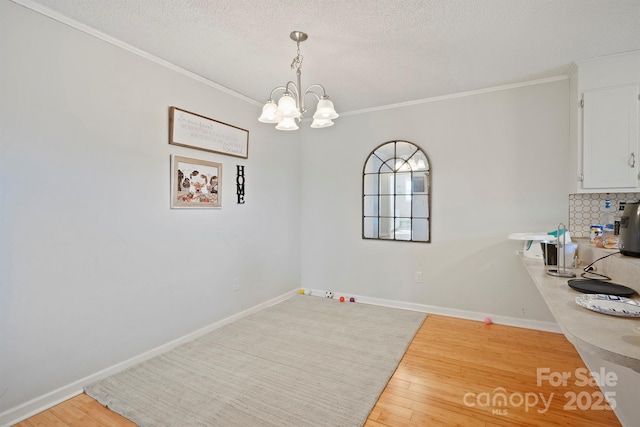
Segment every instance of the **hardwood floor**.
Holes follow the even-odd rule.
[[[409,347],[399,366],[370,414],[364,427],[471,426],[495,427],[500,426],[620,426],[616,416],[601,399],[600,391],[595,385],[580,387],[576,382],[576,369],[587,370],[576,350],[561,334],[557,334],[433,315],[429,315]],[[82,394],[19,423],[17,427],[55,426],[110,427],[114,426],[131,427],[133,423],[103,407],[87,395]],[[565,385],[554,386],[546,379],[564,373],[571,373]],[[546,377],[540,376],[540,386],[537,368],[545,369]]]
[[[455,426],[619,426],[619,420],[605,402],[598,406],[602,394],[597,386],[579,387],[587,369],[574,347],[566,339],[564,335],[446,317],[429,315],[408,349],[398,368],[370,414],[365,427]],[[545,379],[563,373],[571,373],[565,385],[554,387]],[[539,375],[542,383],[538,385],[538,368],[544,369],[547,376]],[[506,395],[507,403],[500,407],[500,393]],[[576,370],[581,368],[585,370],[577,372],[580,380],[576,385]],[[573,396],[581,396],[572,401]]]
[[[17,424],[15,426],[26,427],[48,427],[50,426],[61,427],[135,427],[135,424],[116,413],[109,410],[87,395],[83,393]]]

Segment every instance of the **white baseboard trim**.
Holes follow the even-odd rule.
[[[141,354],[93,374],[26,402],[18,406],[0,413],[0,427],[8,427],[82,393],[85,386],[121,371],[129,367],[163,353],[173,348],[197,338],[222,326],[285,300],[298,293],[299,289],[296,289],[226,318]]]
[[[360,296],[334,291],[334,298],[338,298],[343,295],[348,303],[349,298],[354,297],[356,302],[410,310],[446,316],[483,322],[485,318],[489,317],[492,321],[492,323],[529,329],[558,333],[563,333],[556,323],[527,319],[463,310],[414,303],[402,301]],[[311,296],[325,297],[325,290],[311,289]]]

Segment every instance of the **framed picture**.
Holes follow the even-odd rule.
[[[177,156],[173,155],[171,158],[171,208],[221,208],[222,192],[222,164],[213,162]]]
[[[412,193],[417,194],[428,194],[428,181],[427,183],[428,178],[426,173],[414,173],[412,176]]]
[[[248,158],[248,149],[249,131],[197,114],[171,106],[170,110],[169,125],[169,144],[223,154],[243,158]]]

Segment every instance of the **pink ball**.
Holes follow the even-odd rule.
[[[492,324],[492,320],[488,317],[487,316],[484,320],[484,323],[488,325]]]

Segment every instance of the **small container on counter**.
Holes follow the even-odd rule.
[[[603,234],[603,226],[601,225],[591,225],[590,230],[590,241],[592,244],[596,244],[596,242],[602,238]]]

